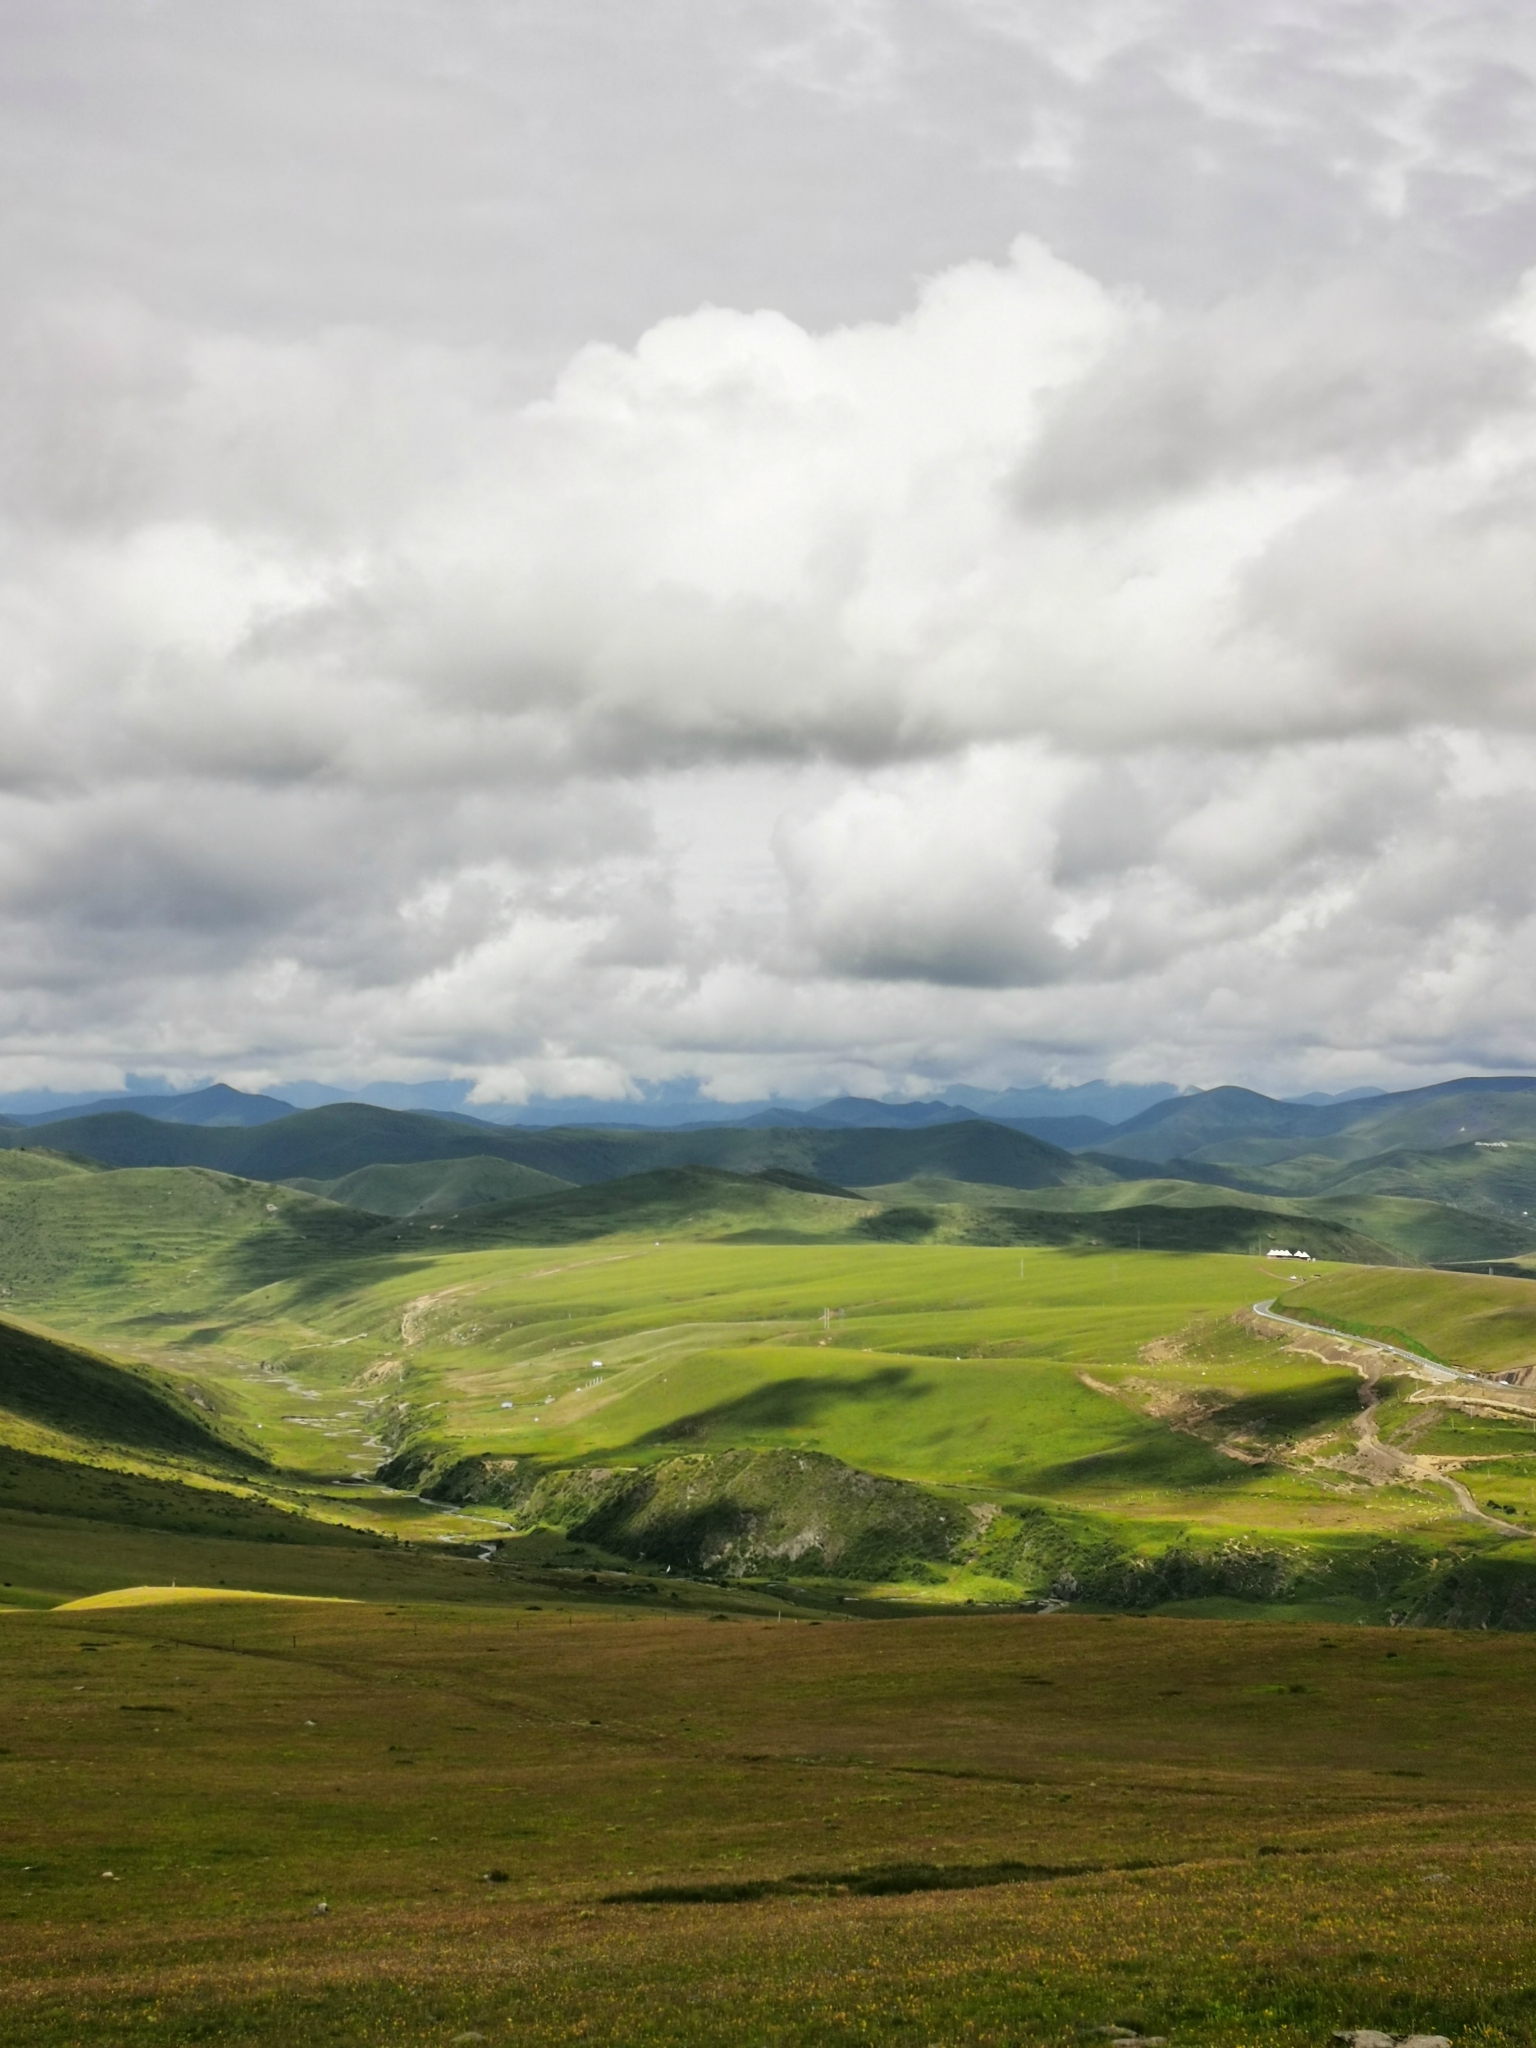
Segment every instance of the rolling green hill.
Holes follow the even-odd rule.
[[[1481,1283],[1392,1265],[1407,1238],[1501,1229],[1495,1217],[1377,1192],[1299,1201],[1168,1180],[1065,1179],[1033,1189],[941,1172],[850,1187],[787,1165],[748,1174],[705,1165],[669,1166],[437,1215],[386,1217],[204,1167],[112,1169],[33,1150],[0,1151],[0,1279],[9,1312],[80,1340],[49,1352],[51,1380],[19,1350],[11,1447],[95,1465],[136,1456],[239,1479],[225,1440],[261,1445],[272,1468],[249,1482],[333,1518],[502,1540],[514,1509],[590,1530],[637,1551],[667,1527],[675,1558],[709,1570],[717,1533],[739,1512],[761,1535],[732,1555],[759,1558],[875,1480],[925,1489],[924,1501],[879,1493],[880,1514],[942,1515],[915,1551],[881,1535],[880,1568],[908,1599],[1012,1598],[1038,1585],[1046,1543],[1056,1573],[1154,1605],[1174,1583],[1142,1572],[1177,1551],[1181,1584],[1242,1598],[1312,1580],[1281,1551],[1343,1529],[1363,1545],[1407,1545],[1371,1584],[1402,1586],[1460,1512],[1434,1479],[1374,1491],[1352,1475],[1355,1378],[1232,1321],[1287,1280],[1262,1254],[1275,1242],[1355,1266],[1318,1265],[1301,1298],[1348,1323],[1396,1328],[1459,1363],[1445,1328],[1490,1323]],[[1008,1172],[1041,1162],[978,1122],[909,1132],[847,1130],[788,1133],[825,1156],[861,1159],[975,1141]],[[803,1550],[806,1574],[854,1568],[880,1550],[837,1508],[837,1526]],[[1500,1463],[1495,1497],[1536,1521],[1536,1468],[1525,1478],[1518,1449]],[[580,1516],[581,1472],[670,1465],[658,1489],[604,1480]],[[450,1489],[436,1505],[380,1490],[368,1475],[400,1456],[390,1471]],[[950,1510],[1005,1518],[985,1559]],[[461,1172],[452,1159],[405,1167],[417,1197]],[[1527,1281],[1496,1303],[1504,1348],[1468,1339],[1501,1362]],[[113,1405],[148,1388],[161,1404],[120,1425]],[[91,1345],[153,1369],[126,1381]],[[824,1458],[803,1486],[779,1454]],[[1252,1545],[1262,1564],[1216,1559],[1234,1541]],[[488,1476],[465,1492],[446,1476],[469,1467]],[[689,1487],[709,1512],[688,1535]],[[1478,1542],[1526,1541],[1500,1527]]]
[[[1345,1270],[1323,1274],[1308,1282],[1299,1299],[1313,1317],[1393,1343],[1408,1339],[1407,1348],[1421,1347],[1427,1356],[1467,1370],[1494,1373],[1536,1365],[1536,1286],[1531,1280],[1467,1274],[1412,1272],[1387,1275]],[[1286,1294],[1277,1305],[1284,1311],[1293,1298]]]
[[[211,1402],[146,1367],[118,1362],[12,1322],[0,1322],[0,1436],[26,1425],[88,1445],[248,1468],[261,1462],[217,1427]]]
[[[1303,1182],[1332,1197],[1387,1195],[1432,1201],[1491,1216],[1516,1227],[1536,1215],[1536,1143],[1516,1140],[1462,1144],[1431,1151],[1413,1150],[1389,1151],[1346,1166],[1314,1154],[1282,1163],[1265,1177]],[[1528,1233],[1536,1245],[1536,1225]]]
[[[1519,1256],[1536,1246],[1536,1233],[1529,1224],[1513,1223],[1480,1211],[1406,1196],[1352,1192],[1311,1197],[1291,1205],[1311,1218],[1339,1223],[1389,1247],[1402,1261],[1412,1264],[1444,1264]]]
[[[468,1210],[434,1227],[442,1249],[500,1245],[561,1245],[617,1235],[711,1238],[743,1237],[820,1238],[852,1230],[873,1206],[853,1194],[809,1192],[775,1179],[693,1166],[663,1168],[547,1195]]]
[[[1106,1157],[1162,1163],[1184,1160],[1252,1173],[1304,1154],[1343,1163],[1393,1151],[1432,1150],[1483,1140],[1536,1140],[1536,1079],[1510,1078],[1450,1082],[1425,1089],[1319,1107],[1279,1102],[1245,1089],[1219,1088],[1156,1105],[1096,1143],[1095,1152]]]
[[[1465,1083],[1324,1107],[1279,1103],[1242,1089],[1217,1089],[1155,1105],[1092,1153],[1075,1155],[982,1117],[904,1128],[793,1125],[694,1130],[508,1129],[452,1118],[340,1103],[243,1128],[174,1124],[120,1112],[50,1123],[48,1145],[119,1172],[180,1165],[288,1188],[354,1211],[352,1227],[283,1209],[278,1236],[297,1228],[312,1248],[361,1249],[362,1217],[387,1219],[380,1244],[448,1228],[455,1241],[527,1243],[542,1229],[557,1243],[632,1229],[717,1235],[736,1228],[822,1235],[839,1226],[831,1213],[796,1216],[782,1203],[734,1190],[717,1211],[699,1183],[665,1192],[648,1175],[706,1171],[749,1182],[771,1175],[806,1192],[874,1188],[883,1218],[843,1217],[843,1226],[891,1241],[1071,1242],[1246,1250],[1307,1222],[1320,1256],[1456,1261],[1510,1257],[1530,1248],[1529,1213],[1536,1202],[1536,1140],[1462,1136],[1464,1130],[1536,1128],[1536,1083]],[[0,1128],[0,1157],[33,1158],[38,1132]],[[1118,1212],[1121,1221],[1071,1226],[1034,1212]],[[1383,1137],[1413,1129],[1429,1136],[1429,1145],[1373,1151]],[[611,1197],[568,1201],[568,1191],[632,1183]],[[1149,1175],[1144,1153],[1166,1158],[1165,1171]],[[1185,1215],[1131,1215],[1145,1206]]]
[[[91,1164],[38,1154],[0,1151],[0,1301],[28,1314],[61,1301],[90,1315],[97,1303],[124,1324],[151,1302],[221,1300],[332,1259],[364,1252],[379,1241],[380,1220],[295,1192],[200,1169],[127,1169],[104,1173]]]
[[[461,1159],[367,1166],[331,1182],[294,1178],[285,1185],[349,1207],[385,1217],[440,1216],[483,1206],[559,1194],[573,1184],[529,1166],[491,1156],[473,1155]]]
[[[1175,1202],[1128,1203],[1098,1210],[1065,1210],[1001,1205],[973,1212],[963,1234],[969,1243],[1097,1246],[1133,1250],[1266,1254],[1272,1246],[1303,1251],[1315,1259],[1347,1260],[1365,1264],[1395,1263],[1400,1256],[1388,1245],[1354,1227],[1348,1220],[1242,1203],[1191,1200]]]
[[[933,1233],[988,1242],[1091,1243],[1196,1250],[1266,1250],[1271,1243],[1369,1264],[1497,1259],[1517,1255],[1536,1242],[1529,1226],[1442,1202],[1354,1191],[1333,1196],[1275,1199],[1261,1193],[1202,1182],[1158,1179],[1032,1191],[1026,1206],[1010,1190],[978,1187],[934,1176],[864,1190],[886,1207],[931,1212]]]

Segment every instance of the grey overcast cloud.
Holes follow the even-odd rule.
[[[11,0],[0,15],[0,920],[0,1090],[116,1088],[130,1071],[258,1086],[463,1078],[479,1103],[611,1097],[693,1079],[719,1100],[1088,1079],[1331,1089],[1536,1065],[1536,12],[1473,0],[743,0]]]

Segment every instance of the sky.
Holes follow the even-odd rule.
[[[258,1086],[467,1080],[471,1106],[687,1089],[721,1101],[1110,1079],[1324,1091],[1536,1066],[1536,14],[1483,0],[746,0],[13,0],[0,14],[0,1089],[110,1090],[130,1072]]]

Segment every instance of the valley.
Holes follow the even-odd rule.
[[[1528,2041],[1523,1669],[1536,1639],[1536,1263],[1508,1211],[1515,1141],[1489,1149],[1497,1184],[1458,1158],[1429,1192],[1297,1198],[1065,1149],[980,1119],[903,1131],[709,1133],[714,1159],[679,1158],[691,1135],[513,1134],[514,1159],[446,1118],[443,1157],[357,1158],[392,1128],[314,1112],[252,1126],[273,1179],[206,1159],[110,1163],[49,1128],[12,1127],[0,1152],[0,1909],[6,2038],[32,2048],[160,2042],[716,2041],[722,2012],[780,2042],[1086,2040],[1109,2026],[1215,2048],[1300,2048],[1352,2023],[1448,2031],[1492,2048]],[[146,1119],[149,1150],[240,1140]],[[1437,1231],[1442,1266],[1409,1263],[1409,1226]]]

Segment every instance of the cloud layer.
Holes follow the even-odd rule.
[[[1519,269],[1532,189],[1529,50],[1493,9],[1214,10],[1129,2],[1073,9],[953,0],[935,10],[860,4],[719,10],[700,89],[735,108],[744,139],[676,142],[666,189],[713,165],[727,181],[714,245],[680,202],[675,290],[749,230],[781,310],[678,300],[641,329],[559,349],[556,322],[514,319],[459,251],[435,330],[364,236],[350,317],[296,230],[271,318],[253,318],[189,200],[199,277],[173,291],[137,241],[157,186],[148,145],[107,125],[129,173],[112,240],[78,251],[90,195],[82,116],[66,104],[23,139],[56,172],[61,258],[25,249],[0,356],[0,1086],[109,1084],[127,1067],[245,1078],[475,1075],[482,1099],[625,1092],[687,1073],[724,1096],[1089,1074],[1322,1086],[1536,1062],[1532,777],[1536,764],[1536,287]],[[829,151],[888,144],[848,207],[889,235],[917,148],[945,166],[924,235],[954,257],[900,288],[870,257],[838,319],[815,227],[823,175],[766,195],[753,183],[786,112]],[[471,78],[406,83],[424,18],[396,7],[372,64],[425,134],[469,123],[420,203],[466,237],[465,194],[513,197],[478,157]],[[533,8],[465,13],[465,44],[512,24],[490,97],[540,52],[546,101],[597,118],[615,83]],[[240,133],[197,139],[226,204],[242,176]],[[35,9],[7,31],[45,84],[57,54]],[[317,10],[311,84],[336,93],[337,19]],[[377,102],[359,86],[336,102],[341,135],[380,136]],[[998,239],[996,153],[1005,143],[1016,234]],[[569,259],[597,265],[615,231],[575,225]],[[698,24],[682,1],[656,11],[661,47]],[[168,50],[174,7],[119,57]],[[1151,216],[1204,178],[1203,212]],[[621,265],[609,307],[617,329],[636,302]],[[217,94],[239,52],[201,51]]]

